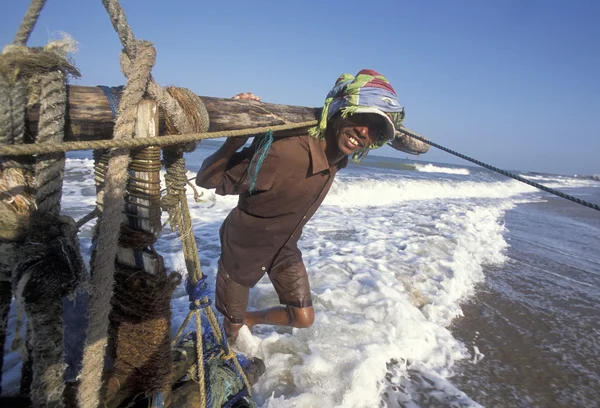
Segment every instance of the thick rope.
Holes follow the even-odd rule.
[[[35,169],[37,174],[33,185],[39,203],[36,212],[29,214],[30,206],[24,217],[30,217],[25,242],[17,248],[20,260],[14,269],[12,278],[18,302],[24,301],[28,318],[27,347],[29,351],[24,359],[21,388],[31,394],[33,406],[63,407],[64,376],[65,368],[63,350],[62,297],[72,292],[78,282],[83,265],[79,252],[79,246],[73,221],[59,216],[64,164],[64,153],[40,156]],[[10,143],[23,143],[28,84],[35,78],[45,99],[40,108],[40,117],[37,143],[62,143],[66,105],[65,73],[77,71],[66,59],[70,41],[53,42],[42,48],[31,49],[24,46],[43,4],[33,3],[15,41],[16,45],[7,46],[0,57],[0,74],[4,96],[0,110],[8,113],[8,117],[1,131],[1,139]],[[20,163],[12,161],[4,171],[8,178],[11,171],[21,171],[23,180],[27,180],[26,167],[9,168]]]
[[[185,160],[181,155],[177,155],[173,156],[173,152],[165,151],[164,154],[165,165],[167,169],[165,176],[165,183],[167,187],[167,194],[162,200],[163,207],[169,212],[171,225],[174,231],[179,231],[186,265],[189,275],[192,279],[194,285],[202,276],[201,268],[193,230],[192,222],[187,201],[186,190],[187,179],[186,175]]]
[[[14,44],[25,45],[27,42],[40,14],[45,3],[45,0],[32,0],[28,9],[15,36]]]
[[[133,33],[127,21],[124,11],[117,0],[102,0],[103,5],[108,13],[114,28],[118,35],[125,52],[127,54],[131,57],[137,51],[137,44]]]
[[[13,140],[12,134],[11,111],[11,88],[3,75],[0,74],[0,144],[12,144]]]
[[[208,132],[177,135],[171,135],[148,138],[117,140],[74,141],[45,146],[37,146],[32,144],[20,145],[0,145],[0,156],[34,155],[44,153],[63,152],[85,150],[115,148],[121,148],[132,149],[137,147],[153,145],[154,146],[165,146],[185,143],[194,141],[219,138],[224,137],[235,137],[248,136],[265,133],[270,130],[274,132],[291,129],[306,128],[316,124],[315,120],[272,126],[266,126],[244,129],[213,132]]]
[[[1,218],[0,225],[5,232],[0,233],[1,238],[9,240],[2,244],[2,258],[16,262],[13,258],[18,252],[18,247],[9,241],[21,241],[26,231],[27,215],[33,204],[32,196],[25,189],[31,173],[27,169],[20,167],[18,161],[5,161],[1,157],[0,162],[0,173],[2,185],[6,189],[0,196],[0,214]],[[22,143],[24,136],[25,105],[27,93],[25,79],[18,78],[14,83],[10,83],[6,78],[11,72],[0,72],[0,143]],[[8,313],[12,299],[11,282],[12,268],[15,266],[0,262],[0,283],[1,287],[0,300],[0,391],[1,393],[2,370],[4,355],[4,345],[8,320]],[[16,186],[23,188],[18,192],[14,190]],[[19,200],[26,197],[27,201]],[[18,205],[22,201],[23,206]],[[4,58],[4,54],[0,58]]]
[[[25,304],[25,308],[28,318],[28,324],[31,329],[31,335],[28,340],[32,353],[32,368],[31,399],[33,407],[64,407],[63,394],[65,386],[63,377],[67,366],[64,362],[63,337],[62,298],[53,298],[46,301],[42,300]]]
[[[509,172],[482,162],[452,150],[433,142],[418,134],[402,127],[401,132],[430,145],[456,156],[498,173],[529,185],[581,205],[600,211],[600,205],[586,201],[545,186]]]
[[[27,240],[19,249],[20,262],[16,266],[13,272],[13,285],[17,302],[24,303],[27,314],[29,331],[28,344],[31,350],[32,370],[31,398],[34,406],[62,407],[64,384],[63,375],[65,369],[63,347],[62,298],[72,293],[79,282],[83,266],[83,261],[79,252],[79,243],[74,221],[68,217],[62,217],[49,212],[43,213],[38,211],[31,215]]]
[[[193,286],[203,278],[187,200],[186,189],[187,179],[182,146],[164,150],[164,156],[166,169],[165,182],[167,186],[167,194],[163,200],[163,204],[169,212],[172,227],[179,231],[189,278]],[[176,131],[180,133],[195,131],[204,131],[208,128],[209,122],[208,114],[200,98],[188,90],[170,87],[166,93],[161,87],[160,92],[166,102],[175,102],[175,106],[171,107],[162,106],[167,112],[167,129],[172,132]],[[195,300],[195,309],[191,310],[178,332],[177,339],[185,329],[193,314],[195,315],[196,333],[197,378],[200,392],[200,406],[205,407],[209,398],[204,363],[202,358],[203,352],[203,337],[201,321],[201,311],[204,310],[213,331],[217,337],[219,344],[223,344],[220,328],[212,308],[206,306],[210,303],[209,299]],[[233,352],[229,352],[233,357],[233,361],[241,376],[250,394],[251,388],[245,374]],[[148,89],[152,89],[152,81]],[[186,107],[186,113],[181,107]],[[193,123],[188,119],[193,118]],[[176,102],[174,96],[178,97]]]
[[[150,75],[148,87],[148,93],[166,113],[179,133],[184,134],[193,132],[192,125],[185,113],[175,98],[158,85]],[[124,12],[118,0],[103,0],[103,4],[109,15],[114,28],[118,35],[125,52],[125,56],[130,58],[137,53],[137,43],[134,35],[128,23]],[[206,123],[208,123],[208,115],[203,104],[201,102],[197,107],[200,116],[206,117]],[[129,70],[129,66],[128,58],[122,60],[123,71]]]
[[[103,211],[98,222],[99,233],[91,263],[92,271],[92,286],[89,303],[89,321],[87,333],[77,398],[80,408],[96,408],[100,402],[99,393],[101,386],[110,310],[114,284],[114,265],[118,244],[118,237],[124,205],[124,197],[127,178],[127,169],[130,159],[128,148],[120,148],[113,151],[109,160],[104,191]],[[155,61],[155,51],[150,43],[141,41],[137,45],[137,54],[134,60],[135,70],[129,70],[128,84],[122,95],[115,127],[115,140],[130,139],[133,135],[137,112],[137,105],[141,100],[147,88],[151,69]]]
[[[0,143],[13,144],[22,144],[24,137],[24,132],[25,112],[27,97],[27,87],[25,79],[17,79],[14,84],[10,84],[0,72]]]
[[[64,377],[65,370],[63,344],[62,293],[58,292],[56,296],[45,296],[42,302],[26,302],[27,316],[32,328],[30,341],[33,352],[32,361],[32,370],[31,399],[34,406],[63,407]],[[66,85],[65,74],[59,70],[43,75],[41,82],[41,101],[38,137],[36,143],[56,143],[63,141],[66,104]],[[63,152],[38,156],[35,167],[35,181],[37,213],[58,216],[60,212],[60,204],[65,161]],[[58,265],[46,261],[47,273],[57,274],[61,272],[54,270]],[[39,251],[46,250],[44,242],[35,242],[35,245],[44,245]],[[79,279],[77,277],[67,290],[71,290]],[[74,266],[81,272],[80,265]],[[39,228],[37,224],[30,228]],[[29,242],[22,248],[28,248]]]
[[[64,73],[56,71],[43,76],[41,83],[41,101],[38,138],[37,136],[36,143],[59,143],[63,140],[64,134],[66,103],[67,99],[65,77]],[[59,215],[65,162],[65,153],[51,153],[53,154],[38,155],[35,167],[35,182],[37,211]]]

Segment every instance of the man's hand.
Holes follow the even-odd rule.
[[[227,149],[232,149],[234,153],[236,151],[246,143],[249,138],[250,137],[228,137],[224,144],[227,145]]]
[[[231,149],[235,152],[246,143],[249,137],[231,137],[226,140],[225,145],[225,149]],[[232,97],[232,99],[238,100],[242,99],[247,100],[260,101],[260,97],[257,96],[249,92],[244,93],[240,93]]]
[[[232,99],[244,99],[249,100],[260,101],[260,97],[257,96],[252,93],[248,92],[244,93],[240,93],[232,97]]]

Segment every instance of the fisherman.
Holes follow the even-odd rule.
[[[308,275],[297,244],[304,226],[315,213],[328,193],[337,172],[347,166],[349,154],[356,163],[366,156],[370,149],[378,148],[392,140],[404,117],[404,111],[392,86],[385,77],[374,71],[364,69],[355,76],[346,73],[340,76],[326,98],[320,120],[306,135],[273,139],[267,136],[255,137],[251,146],[238,151],[249,138],[228,138],[218,150],[204,161],[196,179],[196,184],[207,189],[215,188],[218,195],[239,195],[238,206],[231,211],[220,228],[221,251],[216,282],[216,308],[225,316],[224,325],[227,336],[233,342],[244,323],[250,328],[257,324],[279,325],[306,328],[313,324],[314,316]],[[249,290],[267,273],[283,306],[256,311],[247,311]],[[260,100],[254,94],[240,94],[233,98]]]

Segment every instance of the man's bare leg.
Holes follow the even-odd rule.
[[[251,311],[246,313],[245,324],[251,329],[254,325],[261,324],[284,326],[290,326],[298,328],[308,328],[314,323],[314,311],[312,307],[298,308],[290,306],[280,306],[258,311]]]
[[[298,308],[290,306],[280,306],[263,310],[247,312],[245,317],[244,324],[237,324],[231,323],[226,317],[224,320],[224,327],[227,338],[233,344],[236,340],[240,329],[245,325],[251,330],[256,324],[264,324],[282,326],[290,326],[298,328],[308,328],[314,323],[314,311],[313,307]]]
[[[224,321],[224,330],[229,344],[234,344],[237,339],[238,334],[240,329],[242,328],[244,324],[239,324],[231,323],[225,316]]]

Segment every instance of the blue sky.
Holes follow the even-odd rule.
[[[501,168],[569,174],[600,174],[600,131],[597,122],[600,112],[600,1],[588,0],[371,1],[303,0],[189,1],[121,0],[135,37],[153,42],[159,55],[153,73],[159,84],[184,86],[201,95],[225,97],[251,90],[268,102],[319,107],[336,78],[343,72],[355,73],[362,68],[372,68],[389,77],[407,111],[406,127],[450,148]],[[84,77],[74,83],[86,85],[117,85],[125,83],[118,63],[120,44],[100,0],[48,0],[29,44],[42,45],[64,30],[79,42],[79,51],[74,58]],[[11,43],[29,1],[5,1],[1,8],[0,41],[5,44]],[[419,158],[425,161],[469,164],[434,148]],[[375,154],[405,157],[386,146]]]

